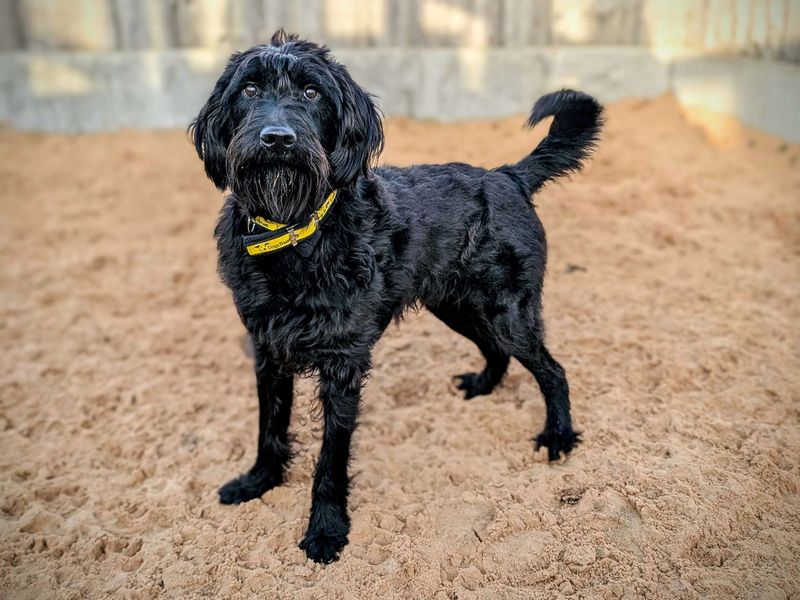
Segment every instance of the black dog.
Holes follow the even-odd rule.
[[[549,115],[555,118],[547,137],[522,161],[490,170],[459,164],[369,168],[383,146],[382,124],[372,100],[324,48],[278,31],[269,44],[234,54],[191,128],[198,153],[212,182],[221,190],[230,189],[216,228],[221,279],[232,290],[234,302],[253,342],[260,415],[257,459],[252,469],[220,488],[220,501],[227,504],[251,500],[282,483],[290,456],[288,432],[295,374],[317,373],[324,416],[324,438],[314,477],[310,523],[300,546],[316,562],[332,562],[346,543],[350,527],[347,505],[351,437],[357,424],[361,387],[370,369],[370,352],[390,322],[410,307],[422,304],[452,329],[474,341],[487,361],[483,371],[456,376],[466,398],[489,393],[500,382],[513,355],[535,376],[546,403],[546,425],[535,439],[536,449],[546,445],[550,461],[570,451],[580,439],[571,424],[567,379],[545,346],[540,302],[546,261],[546,236],[529,199],[549,180],[579,169],[598,139],[603,110],[592,97],[566,89],[539,99],[527,123],[531,126]]]

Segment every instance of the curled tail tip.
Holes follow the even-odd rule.
[[[547,135],[531,153],[517,164],[518,169],[529,179],[532,194],[539,189],[548,181],[580,170],[597,145],[603,123],[603,108],[593,96],[580,92],[566,89],[543,96],[536,102],[527,123],[531,127],[547,117],[554,117]]]
[[[538,99],[534,106],[526,124],[531,128],[547,117],[553,116],[557,118],[561,114],[566,112],[575,113],[581,113],[592,120],[598,128],[603,122],[603,108],[595,98],[585,93],[569,89],[562,90],[546,94]]]

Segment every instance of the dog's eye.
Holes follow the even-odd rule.
[[[304,98],[311,100],[316,100],[320,94],[318,90],[314,87],[309,85],[305,87],[304,92]]]
[[[242,93],[246,96],[251,98],[257,95],[258,91],[258,90],[257,86],[253,84],[249,84],[243,89]]]

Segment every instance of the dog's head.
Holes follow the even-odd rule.
[[[333,189],[351,186],[360,175],[366,173],[371,162],[383,148],[383,133],[380,117],[369,95],[354,82],[345,68],[331,58],[326,48],[279,31],[272,38],[271,43],[232,55],[207,102],[190,128],[198,155],[204,162],[206,173],[220,190],[230,188],[250,214],[261,214],[287,223],[309,215],[322,195]]]

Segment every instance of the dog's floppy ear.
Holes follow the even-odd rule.
[[[383,130],[380,115],[369,94],[355,83],[344,66],[334,63],[332,70],[342,95],[339,118],[340,124],[335,150],[331,154],[332,169],[336,187],[345,187],[353,184],[359,175],[366,174],[371,161],[382,152],[384,141]]]
[[[230,141],[229,112],[224,105],[226,91],[231,82],[241,55],[237,53],[232,55],[224,72],[217,82],[209,98],[189,128],[198,155],[204,163],[206,174],[221,191],[227,187],[227,171],[226,158],[227,146]]]

